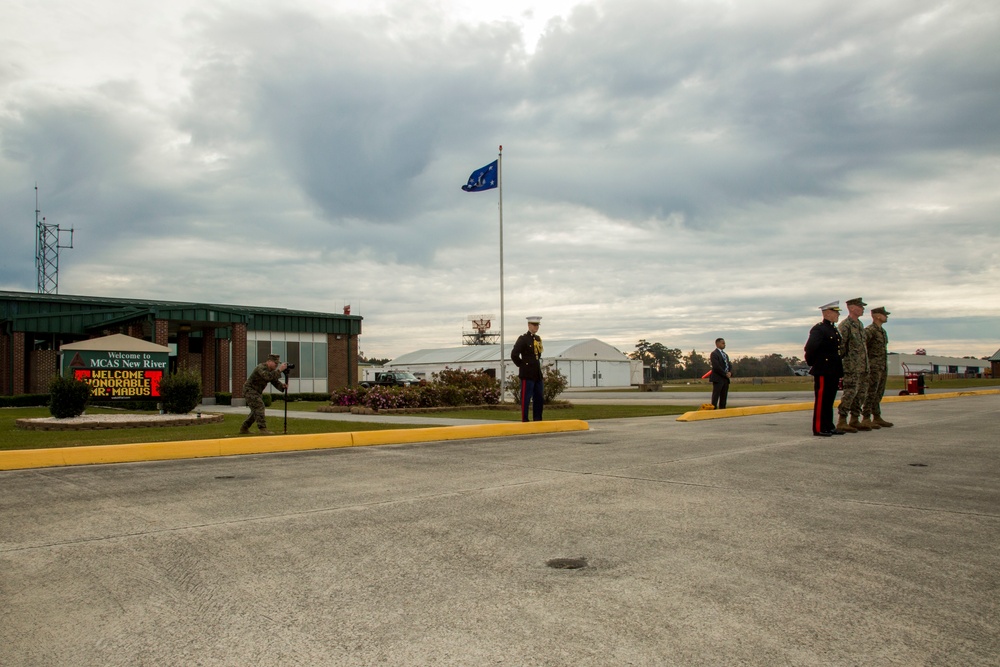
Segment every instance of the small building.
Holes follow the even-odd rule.
[[[231,393],[235,406],[244,404],[242,389],[248,372],[274,352],[297,367],[289,373],[289,392],[323,393],[358,383],[358,338],[361,333],[361,316],[249,306],[0,291],[0,395],[46,393],[50,379],[59,373],[58,351],[66,345],[113,334],[122,334],[170,348],[170,370],[186,369],[201,373],[204,402],[212,403],[217,392]]]
[[[633,380],[632,360],[616,348],[597,339],[544,340],[543,365],[552,365],[566,377],[570,388],[597,387],[629,387]],[[430,379],[432,375],[446,369],[459,370],[482,370],[495,377],[499,377],[500,361],[500,345],[471,345],[457,347],[420,350],[404,354],[388,363],[386,368],[410,371],[418,377]],[[507,376],[516,374],[517,370],[510,358],[513,343],[504,345],[504,357]]]
[[[1000,377],[1000,355],[1000,350],[998,350],[987,360],[991,365],[990,367],[991,377],[994,378]]]
[[[903,354],[890,352],[887,356],[887,375],[903,375],[907,371],[913,373],[925,373],[937,375],[952,374],[971,376],[980,375],[991,366],[989,360],[938,356],[934,356],[923,354]]]

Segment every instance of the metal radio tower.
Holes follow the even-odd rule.
[[[36,209],[36,236],[35,261],[37,272],[37,292],[41,294],[58,294],[59,249],[64,248],[73,249],[73,229],[67,230],[60,229],[59,225],[46,223],[45,218],[40,216],[40,210],[38,204],[38,188],[36,183],[35,187]],[[69,231],[69,245],[60,245],[60,234]]]

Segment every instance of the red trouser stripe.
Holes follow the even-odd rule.
[[[813,433],[820,433],[822,429],[821,419],[822,421],[822,404],[824,400],[825,391],[825,376],[818,376],[818,388],[816,393],[816,397],[814,405],[814,420]]]

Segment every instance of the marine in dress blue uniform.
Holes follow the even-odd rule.
[[[512,349],[511,359],[518,368],[518,373],[521,384],[520,391],[522,423],[529,421],[528,417],[530,404],[534,421],[542,421],[544,394],[543,376],[541,366],[541,358],[543,350],[542,340],[537,333],[541,321],[541,316],[529,316],[527,320],[528,324],[528,331],[518,337]]]
[[[844,375],[842,360],[840,356],[841,338],[836,323],[840,316],[839,300],[820,306],[824,319],[812,327],[805,348],[805,359],[814,378],[814,406],[812,422],[812,429],[815,436],[839,435],[845,433],[835,428],[833,417],[833,406],[838,388],[839,379]]]

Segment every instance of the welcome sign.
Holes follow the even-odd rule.
[[[91,389],[91,400],[158,400],[160,396],[159,386],[169,367],[169,348],[125,336],[111,336],[107,338],[61,346],[63,375],[70,371],[75,379],[89,383]],[[116,347],[125,349],[93,349]]]

